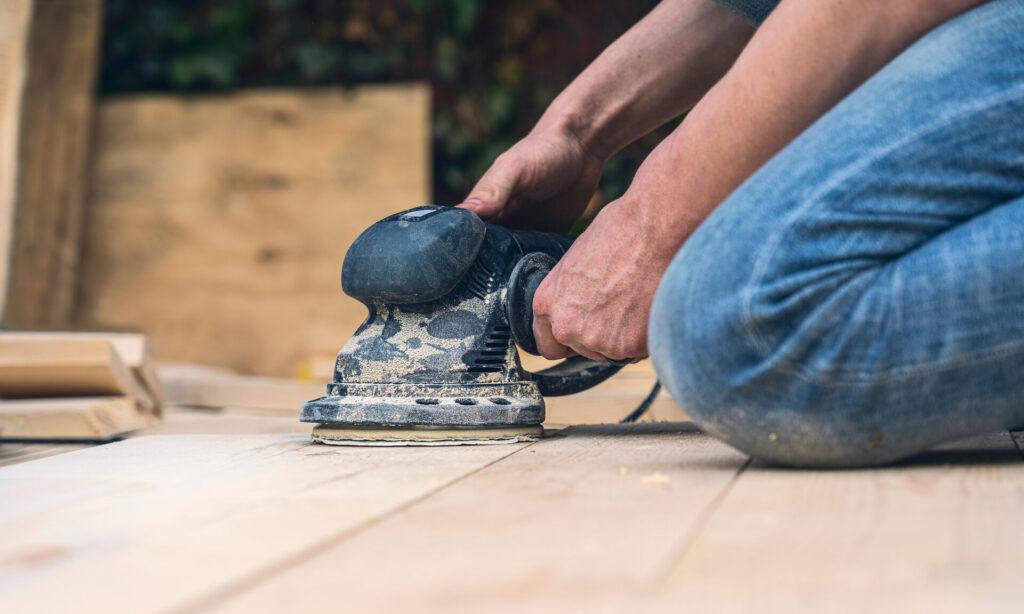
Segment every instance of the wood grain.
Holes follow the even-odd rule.
[[[152,414],[141,410],[137,399],[130,397],[84,397],[80,398],[65,398],[6,400],[0,401],[0,438],[8,440],[105,441],[151,425],[155,419]]]
[[[14,328],[60,328],[68,326],[76,291],[91,138],[102,8],[102,0],[75,0],[53,1],[35,0],[32,4],[24,61],[25,68],[17,134],[16,190],[13,199],[12,228],[3,323]]]
[[[2,313],[7,294],[14,216],[17,193],[18,159],[18,146],[21,123],[24,85],[26,72],[25,59],[32,5],[31,0],[6,0],[0,3],[0,313]]]
[[[0,397],[43,397],[125,395],[134,397],[151,410],[154,401],[122,359],[115,346],[108,340],[100,338],[75,339],[35,337],[12,338],[0,333]]]
[[[188,406],[214,408],[231,407],[276,410],[297,420],[299,411],[304,402],[325,394],[327,382],[314,383],[291,379],[238,375],[227,371],[196,365],[179,365],[164,365],[159,368],[159,375],[165,386],[169,403]]]
[[[429,194],[429,89],[422,85],[388,85],[345,90],[258,91],[211,97],[149,96],[106,99],[99,108],[96,158],[84,247],[82,299],[77,321],[85,329],[141,330],[150,336],[157,359],[218,365],[249,374],[292,376],[314,357],[334,354],[366,316],[365,307],[339,292],[340,263],[348,245],[367,226],[390,213],[424,203]]]
[[[1016,611],[1020,606],[1021,567],[1024,562],[1024,531],[1018,530],[1024,503],[1024,464],[1006,432],[963,441],[892,467],[851,471],[798,471],[755,466],[743,473],[708,525],[676,565],[659,599],[659,610],[676,612],[682,603],[697,611],[734,612],[868,612],[872,611],[975,612]]]
[[[520,446],[480,446],[442,450],[419,448],[358,449],[311,445],[307,435],[171,436],[143,437],[0,469],[0,524],[5,530],[0,544],[0,612],[163,612],[197,603],[271,576],[282,566],[328,548],[377,521],[382,516],[434,493],[472,472],[517,451]]]
[[[43,442],[0,442],[0,467],[36,460],[85,448],[93,444],[85,443],[75,443],[63,442],[59,443]]]
[[[395,612],[412,611],[627,611],[633,595],[648,591],[732,481],[746,457],[708,437],[673,424],[573,427],[479,472],[323,552],[226,601],[217,611],[244,612],[316,611],[328,606],[353,611]]]

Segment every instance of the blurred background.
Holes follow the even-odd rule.
[[[656,4],[654,0],[529,0],[518,2],[486,2],[482,0],[262,0],[107,0],[99,88],[102,97],[135,92],[222,92],[246,88],[283,88],[419,81],[431,86],[432,199],[439,203],[458,203],[492,160],[525,134],[558,92],[610,43]],[[657,133],[622,152],[608,165],[599,196],[604,202],[622,193],[643,156],[659,138]]]
[[[365,308],[339,292],[339,265],[349,244],[367,226],[391,213],[427,202],[457,204],[496,157],[527,133],[549,103],[592,59],[656,4],[650,0],[530,0],[510,3],[473,0],[6,0],[0,4],[0,222],[0,284],[4,329],[144,333],[159,362],[211,365],[237,373],[325,381],[339,347],[365,317]],[[623,150],[609,163],[589,213],[622,193],[645,155],[666,132],[667,126]]]
[[[339,275],[344,252],[361,231],[386,216],[424,203],[458,204],[492,160],[526,134],[553,99],[591,60],[656,4],[649,0],[528,0],[520,2],[453,0],[1,0],[0,5],[0,375],[1,437],[102,440],[149,425],[167,407],[238,408],[276,412],[293,429],[298,406],[323,393],[339,349],[365,318],[366,307],[340,292]],[[548,403],[549,423],[617,421],[644,398],[656,379],[649,365],[639,364],[574,400]],[[631,145],[610,161],[587,215],[623,193],[644,156],[666,132],[667,126]],[[679,408],[660,397],[647,417],[678,420]]]

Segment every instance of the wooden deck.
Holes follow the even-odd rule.
[[[895,467],[864,471],[794,471],[765,467],[683,423],[567,427],[534,444],[444,448],[336,448],[309,443],[306,427],[277,411],[171,409],[163,426],[131,439],[97,447],[0,444],[0,612],[257,612],[478,611],[719,612],[1020,611],[1024,549],[1024,458],[1010,433],[998,433],[942,447]]]

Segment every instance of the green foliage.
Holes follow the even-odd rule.
[[[606,46],[646,12],[655,1],[599,0],[532,0],[521,2],[489,2],[474,0],[107,0],[101,88],[104,94],[141,91],[221,91],[244,87],[286,87],[414,80],[430,81],[433,87],[434,194],[436,202],[457,203],[494,158],[527,132],[556,94]],[[600,190],[605,201],[623,192],[642,158],[662,135],[658,132],[621,153],[609,165]]]

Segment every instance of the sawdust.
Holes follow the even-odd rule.
[[[671,478],[663,473],[656,472],[645,476],[641,480],[642,484],[665,485],[671,483]]]

